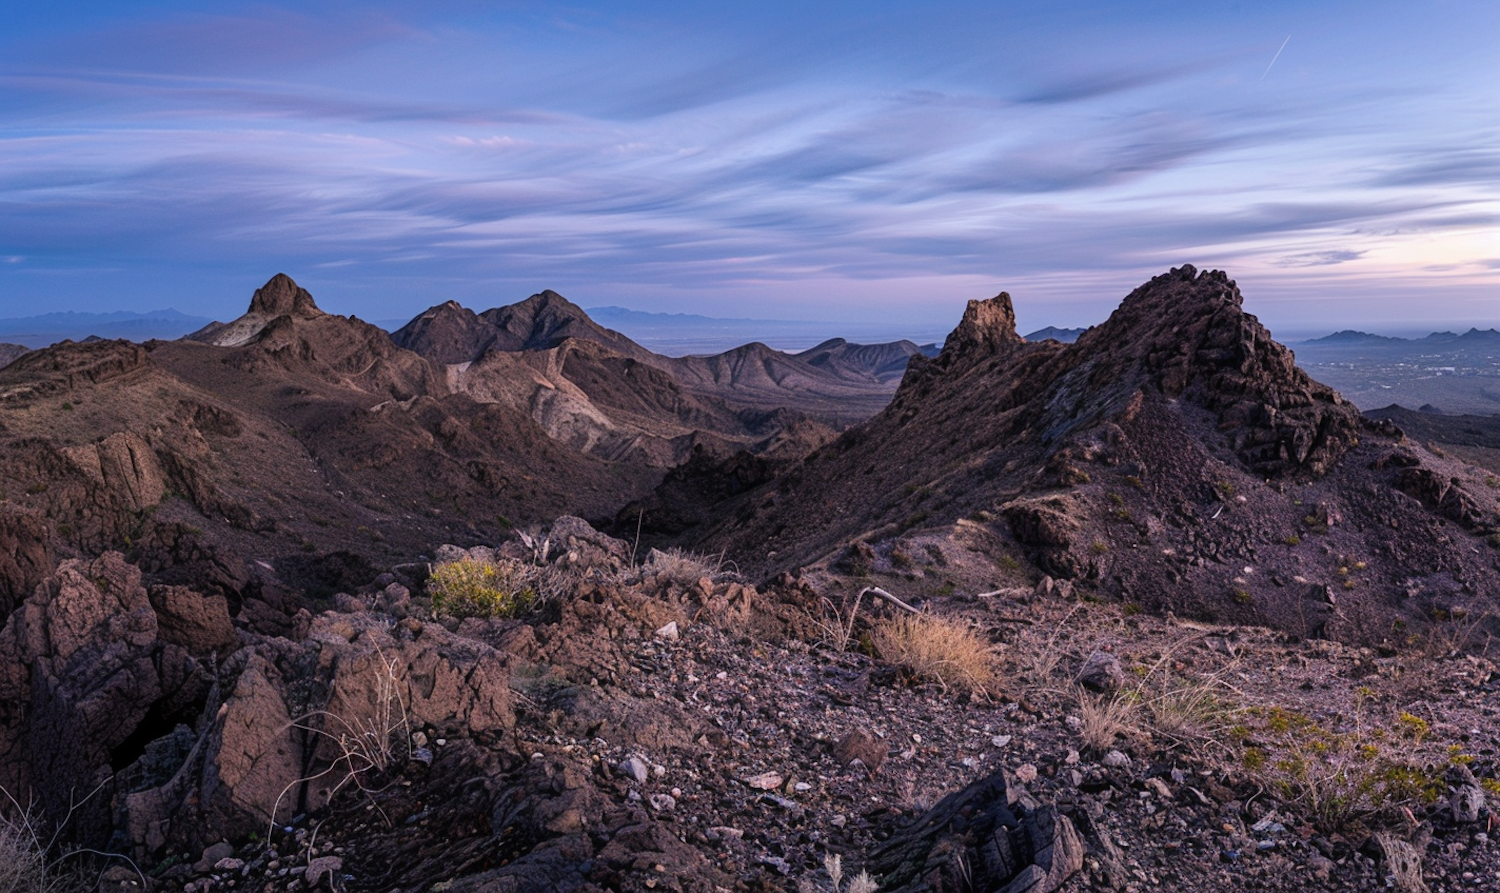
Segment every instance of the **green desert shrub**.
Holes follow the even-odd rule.
[[[536,602],[539,596],[529,580],[528,567],[517,562],[504,560],[491,562],[467,558],[437,564],[432,568],[426,586],[434,614],[458,617],[512,617],[527,612]]]

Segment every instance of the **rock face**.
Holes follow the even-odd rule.
[[[249,309],[249,313],[260,313],[270,317],[288,315],[306,318],[313,318],[323,315],[307,290],[297,285],[290,277],[283,273],[278,273],[253,295]]]
[[[1049,806],[1039,805],[1023,796],[1011,803],[1003,773],[997,773],[944,798],[937,806],[891,838],[872,858],[875,873],[882,877],[882,888],[897,893],[959,893],[970,890],[990,890],[999,893],[1048,893],[1057,889],[1083,866],[1085,847],[1071,821]]]
[[[353,776],[376,773],[410,754],[410,733],[425,727],[480,740],[503,732],[513,724],[506,657],[480,642],[459,638],[436,624],[407,623],[394,628],[374,614],[328,614],[315,618],[301,642],[272,641],[240,651],[225,666],[236,679],[206,736],[200,756],[185,763],[166,784],[130,794],[124,806],[134,845],[149,853],[168,841],[243,835],[306,810],[320,807]],[[200,804],[197,810],[182,811],[183,797]]]
[[[12,510],[0,511],[0,617],[8,617],[15,606],[34,590],[51,572],[53,561],[50,536],[44,520],[36,514]]]
[[[93,561],[67,560],[10,617],[0,635],[0,697],[7,706],[0,728],[0,776],[8,789],[35,793],[50,822],[62,822],[72,805],[100,787],[113,788],[110,770],[121,771],[141,758],[143,745],[196,713],[212,682],[206,670],[182,647],[158,640],[158,624],[138,570],[114,552]],[[88,840],[111,826],[108,791],[88,800],[69,823],[69,833]]]
[[[177,587],[144,588],[140,571],[116,552],[92,561],[66,560],[12,613],[0,636],[0,785],[35,795],[50,822],[66,822],[69,836],[97,843],[109,838],[109,828],[125,829],[138,855],[156,853],[169,842],[194,845],[264,829],[267,822],[323,805],[352,776],[375,773],[410,754],[412,732],[423,728],[482,741],[503,733],[515,722],[510,699],[508,658],[487,645],[452,634],[440,626],[409,621],[397,626],[372,613],[326,614],[310,619],[300,640],[244,638],[232,628],[224,599]]]
[[[1024,340],[1017,334],[1015,316],[1011,298],[1007,292],[1002,292],[995,297],[984,301],[970,300],[959,324],[945,341],[943,352],[949,354],[949,361],[956,359],[956,355],[976,353],[992,353],[1022,344]]]

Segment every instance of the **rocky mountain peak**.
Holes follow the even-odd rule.
[[[1223,271],[1200,271],[1186,264],[1154,278],[1131,292],[1106,322],[1085,334],[1066,353],[1072,369],[1058,379],[1072,412],[1086,416],[1088,407],[1116,407],[1133,390],[1156,391],[1171,399],[1181,398],[1216,413],[1222,431],[1247,467],[1266,477],[1290,471],[1321,474],[1357,440],[1359,412],[1330,388],[1312,380],[1297,365],[1291,351],[1279,344],[1254,316],[1245,312],[1237,285]]]
[[[427,309],[391,335],[391,339],[396,345],[415,352],[439,364],[455,364],[473,361],[495,345],[498,333],[493,325],[456,301],[451,300]]]
[[[310,293],[284,273],[278,273],[254,293],[249,309],[249,313],[259,313],[268,316],[290,315],[303,318],[310,318],[322,315],[322,311],[316,305]]]
[[[601,344],[623,355],[638,359],[650,359],[655,356],[625,336],[599,325],[580,307],[549,288],[515,304],[486,310],[479,314],[480,318],[498,330],[496,347],[508,350],[546,350],[557,346],[568,338],[579,338]]]
[[[943,352],[956,354],[974,351],[991,352],[1004,345],[1021,344],[1023,340],[1017,332],[1015,316],[1011,298],[1008,292],[1003,292],[991,299],[969,301],[960,323],[950,334],[944,344]]]

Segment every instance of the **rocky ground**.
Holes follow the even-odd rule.
[[[0,382],[0,787],[0,873],[45,859],[79,870],[83,887],[118,890],[750,891],[1047,893],[1055,889],[1493,889],[1500,886],[1496,591],[1500,591],[1500,480],[1419,432],[1369,418],[1305,375],[1249,314],[1228,276],[1183,267],[1151,280],[1073,346],[1019,339],[1007,295],[972,304],[938,357],[913,361],[892,406],[801,461],[680,444],[691,458],[667,473],[582,455],[522,410],[445,392],[433,366],[358,321],[322,315],[289,280],[268,284],[242,319],[201,333],[217,344],[101,342],[27,354]],[[456,568],[485,575],[499,611],[476,612],[441,581]],[[593,392],[602,405],[642,408],[606,362]],[[673,537],[719,557],[650,550]],[[666,397],[651,404],[684,422],[698,411]],[[628,543],[595,530],[579,512],[632,534]]]
[[[353,729],[357,713],[392,704],[388,761],[335,760],[319,783],[331,800],[282,790],[276,816],[223,835],[136,849],[144,877],[115,866],[112,882],[164,890],[832,890],[828,857],[839,856],[846,879],[867,868],[882,890],[1018,888],[993,872],[981,818],[1005,806],[1028,834],[1043,814],[1069,829],[1037,889],[1143,890],[1169,882],[1179,889],[1484,890],[1500,884],[1496,819],[1500,674],[1483,641],[1429,641],[1376,652],[1264,630],[1150,617],[1049,580],[992,593],[952,591],[917,607],[973,625],[992,646],[996,678],[984,691],[940,682],[870,654],[873,635],[903,612],[867,595],[848,624],[858,580],[785,578],[759,591],[709,561],[659,554],[632,570],[626,547],[569,522],[573,536],[553,571],[553,601],[521,619],[437,619],[393,577],[335,599],[335,609],[305,620],[301,648],[321,653],[333,680],[325,704]],[[430,652],[508,691],[484,710],[418,656]],[[244,671],[216,714],[210,698],[200,725],[243,714],[257,698]],[[242,652],[290,649],[240,629]],[[387,643],[376,663],[353,660],[370,637]],[[399,683],[391,690],[351,677],[352,668]]]

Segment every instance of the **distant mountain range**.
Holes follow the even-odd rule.
[[[1385,347],[1451,345],[1500,345],[1500,332],[1493,328],[1487,329],[1470,328],[1466,333],[1458,334],[1450,331],[1434,332],[1422,338],[1412,339],[1379,335],[1353,330],[1344,330],[1322,337],[1301,342],[1299,346],[1313,345],[1330,347],[1351,346],[1380,346]]]
[[[121,338],[139,342],[154,339],[174,339],[201,328],[211,320],[168,308],[144,312],[124,311],[96,313],[70,311],[49,313],[26,317],[0,318],[0,341],[15,343],[33,349],[48,346],[64,339],[80,341],[91,336],[107,339]]]
[[[1063,343],[1074,343],[1088,329],[1084,328],[1060,328],[1052,326],[1048,326],[1024,336],[1026,341],[1033,342],[1047,340],[1053,340]]]
[[[1317,379],[1334,387],[1346,398],[1367,411],[1393,403],[1412,408],[1427,407],[1450,413],[1493,414],[1500,410],[1500,330],[1471,328],[1462,334],[1449,331],[1435,332],[1420,338],[1398,338],[1348,330],[1295,345],[1298,361]]]

